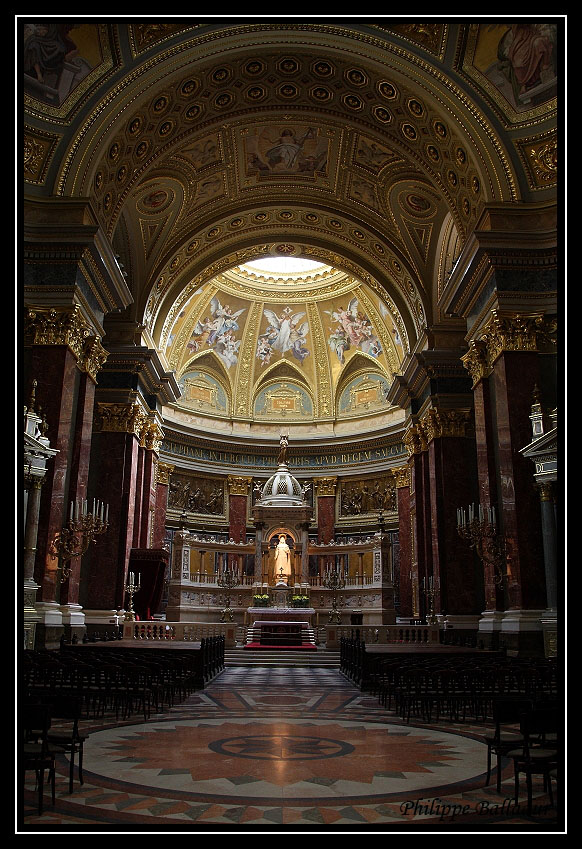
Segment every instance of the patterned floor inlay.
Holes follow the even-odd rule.
[[[449,827],[455,830],[502,827],[556,831],[557,815],[538,781],[534,784],[535,806],[531,816],[527,816],[524,790],[518,806],[513,802],[513,777],[508,764],[504,769],[501,795],[496,792],[494,779],[485,787],[486,747],[482,741],[484,726],[406,723],[380,706],[376,697],[355,689],[338,671],[323,669],[277,669],[234,667],[226,670],[207,687],[165,713],[116,725],[111,719],[86,723],[92,732],[85,745],[84,786],[76,780],[73,795],[68,795],[68,760],[63,756],[59,765],[56,805],[52,807],[47,793],[45,812],[36,814],[33,775],[26,775],[23,831],[70,830],[95,831],[172,831],[237,830],[281,831],[298,829],[318,832],[345,830],[406,831],[420,827]]]

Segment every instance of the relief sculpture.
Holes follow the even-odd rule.
[[[363,481],[358,481],[342,484],[340,511],[341,515],[357,515],[383,511],[396,511],[396,490],[393,482],[382,478]]]
[[[199,514],[224,515],[224,487],[221,482],[180,476],[171,476],[168,499],[168,506]]]

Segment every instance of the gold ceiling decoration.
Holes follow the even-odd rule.
[[[175,371],[183,393],[175,407],[195,414],[265,422],[308,422],[386,414],[391,410],[386,398],[394,372],[398,370],[407,350],[394,317],[394,306],[352,275],[322,264],[303,271],[272,271],[247,264],[221,274],[199,287],[179,312],[171,310],[172,322],[164,329],[164,357]],[[348,374],[361,380],[368,375],[368,383],[359,387],[346,383]]]

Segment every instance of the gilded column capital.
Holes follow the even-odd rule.
[[[537,486],[539,493],[540,499],[542,502],[547,501],[554,501],[554,488],[552,482],[546,482],[539,482]]]
[[[408,466],[404,466],[392,469],[393,477],[394,475],[395,485],[397,489],[406,487],[410,487],[411,482],[411,478],[410,469]]]
[[[227,478],[228,491],[229,495],[240,495],[247,496],[250,490],[252,483],[252,477],[234,476],[229,475]]]
[[[336,491],[337,483],[337,477],[324,477],[322,478],[314,478],[313,480],[315,487],[317,496],[334,496]]]
[[[473,387],[483,378],[489,376],[498,357],[504,352],[545,352],[555,350],[557,343],[557,317],[538,313],[529,315],[517,313],[503,314],[497,310],[493,310],[490,318],[477,339],[472,339],[469,344],[469,351],[460,358],[473,379]]]
[[[133,434],[141,440],[143,431],[148,419],[148,414],[139,403],[123,403],[97,402],[95,416],[95,431],[100,432],[112,432]]]
[[[418,425],[413,425],[404,433],[403,441],[409,456],[416,454],[418,454],[427,449],[428,445],[423,428]]]
[[[164,437],[163,431],[156,420],[149,416],[145,421],[144,421],[139,435],[140,441],[140,446],[158,453]]]
[[[170,481],[170,473],[174,470],[175,466],[173,464],[169,464],[161,462],[158,462],[156,466],[155,481],[160,484],[169,485]]]
[[[88,374],[91,379],[96,383],[98,373],[101,369],[109,356],[108,352],[104,349],[98,336],[95,336],[87,340],[82,356],[79,361],[79,367]]]
[[[469,344],[469,351],[460,358],[469,373],[473,381],[473,388],[478,384],[480,380],[489,375],[491,371],[491,367],[488,356],[487,345],[483,340],[476,340],[472,339]]]
[[[86,342],[94,335],[93,330],[81,311],[79,304],[65,307],[26,307],[24,336],[26,344],[33,346],[37,345],[52,346],[67,346],[79,362],[84,358]]]
[[[423,430],[427,443],[436,438],[449,437],[464,437],[472,434],[472,423],[470,410],[445,410],[433,408],[425,413],[419,425]]]

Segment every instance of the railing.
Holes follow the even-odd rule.
[[[190,583],[200,584],[219,587],[217,582],[220,577],[220,573],[191,572],[190,573]],[[239,575],[239,586],[253,587],[257,582],[253,575]]]
[[[342,573],[342,578],[344,578],[346,588],[360,588],[370,586],[374,583],[373,577],[369,575],[345,575]],[[310,586],[319,588],[326,589],[323,583],[325,576],[311,576],[309,579]]]
[[[232,639],[229,633],[233,631],[232,625],[219,623],[157,622],[126,622],[123,626],[123,638],[126,640],[166,642],[198,642],[209,637],[222,636]]]
[[[396,644],[419,645],[435,645],[440,643],[439,625],[400,625],[378,625],[342,626],[327,626],[327,648],[338,646],[341,639],[357,637],[364,642],[369,650],[373,650],[374,646]]]

